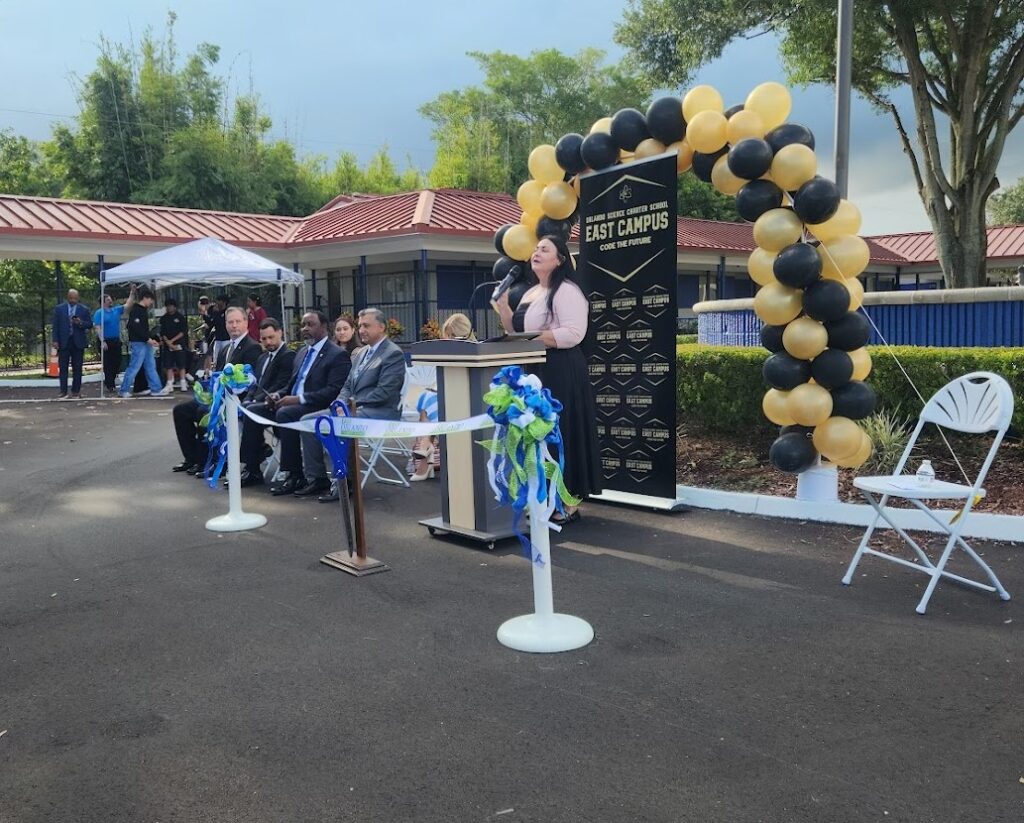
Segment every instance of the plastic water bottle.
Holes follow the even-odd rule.
[[[935,478],[935,472],[930,461],[926,459],[922,461],[916,473],[916,478],[919,485],[926,486],[931,485]]]

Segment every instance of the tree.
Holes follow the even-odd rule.
[[[13,193],[34,196],[59,196],[61,187],[59,181],[53,173],[39,145],[22,136],[16,136],[8,130],[0,131],[0,192]]]
[[[555,49],[532,52],[527,58],[498,51],[489,53],[469,52],[485,74],[482,86],[444,93],[419,109],[434,125],[433,137],[437,146],[437,160],[429,175],[433,186],[477,187],[481,190],[513,192],[528,176],[526,161],[530,150],[539,143],[552,143],[567,132],[586,132],[594,121],[625,107],[641,107],[651,92],[650,83],[615,66],[604,66],[604,52],[590,47],[571,57]]]
[[[858,0],[855,12],[853,86],[874,105],[892,116],[933,230],[946,283],[952,288],[986,284],[986,204],[998,185],[996,174],[1008,133],[1018,124],[1024,112],[1021,84],[1024,79],[1024,4],[1017,0]],[[778,34],[790,79],[798,83],[832,83],[835,73],[836,0],[713,0],[633,0],[616,32],[616,41],[629,49],[630,58],[654,83],[685,83],[699,66],[720,56],[725,46],[736,39],[771,32]],[[910,88],[914,105],[916,144],[890,94],[902,85]]]
[[[678,216],[730,222],[742,222],[735,206],[735,198],[721,193],[691,173],[679,175],[677,182]]]
[[[989,212],[993,225],[1024,224],[1024,178],[1020,178],[1013,186],[996,193],[992,198],[989,204]]]

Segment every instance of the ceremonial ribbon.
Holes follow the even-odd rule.
[[[550,516],[556,510],[564,515],[564,505],[577,505],[580,501],[572,496],[563,483],[564,461],[559,421],[562,405],[543,385],[537,376],[524,373],[520,366],[507,366],[497,373],[483,399],[488,405],[488,414],[496,424],[493,439],[479,442],[492,453],[488,465],[488,477],[497,501],[513,508],[513,530],[523,547],[525,555],[541,566],[544,559],[521,530],[522,517],[530,504],[530,487],[535,488],[535,502],[540,503],[543,522],[531,524],[531,528],[559,528],[550,523]],[[558,460],[552,456],[549,446],[557,447]]]
[[[206,432],[205,437],[209,444],[208,457],[204,468],[207,483],[212,490],[216,488],[227,458],[226,418],[228,406],[226,399],[228,394],[240,394],[247,390],[254,380],[251,367],[248,363],[243,366],[227,364],[221,372],[215,372],[211,375],[208,386],[203,386],[199,389],[193,388],[193,392],[199,402],[208,397],[209,412],[200,420],[200,426],[205,426]]]
[[[461,420],[428,422],[409,422],[397,420],[385,420],[344,416],[329,416],[327,420],[334,436],[344,438],[381,438],[386,437],[404,439],[462,433],[494,427],[494,421],[486,413]],[[260,425],[276,427],[317,434],[319,418],[282,423],[260,415],[243,406],[242,413]]]

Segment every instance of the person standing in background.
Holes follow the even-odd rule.
[[[178,311],[177,300],[168,297],[165,301],[165,313],[159,320],[160,339],[163,348],[162,355],[162,363],[165,370],[167,383],[165,388],[169,392],[173,391],[176,372],[180,380],[179,388],[182,392],[189,390],[185,376],[189,359],[187,317]]]
[[[150,393],[156,396],[163,396],[169,394],[163,387],[156,369],[154,349],[150,342],[149,309],[154,303],[154,293],[144,286],[136,291],[133,285],[129,299],[133,302],[127,323],[127,329],[130,357],[129,364],[122,379],[119,396],[123,399],[129,398],[136,375],[143,369],[150,388],[140,394]]]
[[[218,294],[215,299],[215,305],[208,308],[205,319],[205,323],[210,331],[208,337],[213,342],[209,354],[212,363],[216,363],[222,350],[228,346],[230,338],[226,326],[225,314],[228,308],[229,300],[227,294]]]
[[[114,306],[112,297],[108,294],[104,295],[102,307],[96,310],[93,317],[93,323],[100,345],[105,389],[110,392],[114,392],[117,373],[120,368],[122,352],[120,326],[123,313],[130,310],[134,304],[134,296],[132,292],[123,305]]]
[[[81,304],[78,290],[69,289],[66,301],[56,306],[52,318],[53,345],[58,354],[60,391],[58,399],[66,399],[68,395],[68,371],[70,363],[72,374],[71,397],[79,400],[83,374],[84,354],[88,340],[86,331],[93,326],[92,318],[87,308]]]
[[[260,341],[260,332],[261,324],[268,316],[266,310],[262,307],[260,295],[254,293],[250,293],[247,299],[247,310],[248,332],[249,337],[256,341]]]

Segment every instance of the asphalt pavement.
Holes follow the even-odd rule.
[[[1021,605],[941,583],[925,617],[913,612],[926,578],[869,557],[850,588],[839,583],[860,533],[853,529],[694,510],[673,515],[589,504],[582,519],[553,538],[555,606],[592,623],[596,640],[579,651],[544,656],[509,651],[495,640],[501,621],[532,610],[531,569],[513,541],[491,552],[455,540],[430,538],[416,520],[439,512],[439,483],[366,487],[370,554],[390,565],[390,572],[357,579],[319,563],[321,554],[340,549],[337,507],[245,490],[245,509],[266,514],[268,525],[254,532],[215,535],[203,522],[227,510],[226,493],[169,470],[177,460],[168,400],[0,403],[0,821],[247,821],[567,821],[829,821],[1021,821],[1024,817],[1024,733]],[[977,543],[1013,595],[1024,596],[1022,546]]]

